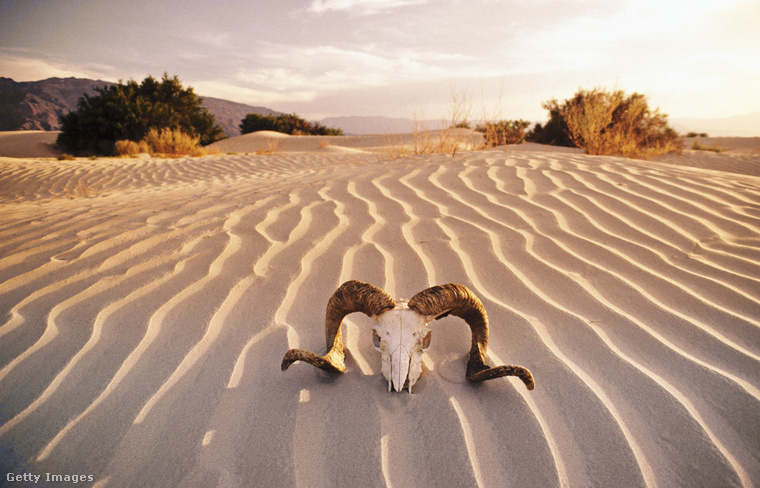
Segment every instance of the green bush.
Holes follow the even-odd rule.
[[[519,144],[525,141],[527,135],[526,130],[531,123],[523,120],[501,120],[497,122],[486,122],[477,126],[475,130],[484,134],[484,142],[487,147],[493,147],[501,145],[515,144]]]
[[[577,147],[568,135],[567,125],[563,118],[560,105],[555,98],[542,104],[543,108],[549,111],[549,119],[545,125],[538,123],[535,124],[533,129],[527,134],[526,141],[550,145],[570,147]]]
[[[329,128],[317,123],[308,122],[296,114],[264,115],[255,113],[249,113],[241,122],[239,126],[242,134],[265,130],[275,131],[287,134],[296,135],[343,135],[342,129]]]
[[[681,150],[680,138],[676,132],[667,125],[667,116],[649,108],[645,96],[637,93],[627,96],[621,90],[609,92],[601,89],[581,90],[572,98],[557,106],[560,118],[564,121],[569,138],[575,145],[584,149],[590,155],[620,155],[628,157],[645,157]]]
[[[201,144],[208,144],[221,138],[224,129],[215,123],[214,118],[202,104],[202,100],[190,88],[184,89],[177,77],[170,78],[165,74],[159,82],[149,75],[140,85],[134,81],[98,88],[96,97],[86,95],[79,99],[77,110],[60,117],[61,133],[56,141],[59,146],[76,153],[113,154],[116,141],[127,140],[138,142],[144,139],[151,129],[178,129],[187,134],[199,138]]]

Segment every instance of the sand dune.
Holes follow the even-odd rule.
[[[444,139],[455,140],[464,150],[482,145],[483,137],[481,133],[466,129],[420,131],[417,135],[411,133],[344,136],[294,136],[272,131],[260,131],[222,140],[210,145],[210,149],[215,149],[223,153],[300,152],[386,153],[394,149],[409,148],[422,147],[429,141],[434,143]]]
[[[586,487],[637,486],[760,486],[760,155],[687,153],[676,165],[526,148],[387,160],[375,154],[283,153],[267,156],[235,155],[173,160],[151,159],[51,161],[0,159],[0,452],[4,473],[91,475],[97,487],[376,486]],[[460,319],[451,316],[436,322],[423,373],[412,394],[388,392],[372,342],[369,318],[354,313],[344,321],[348,372],[333,380],[301,362],[281,373],[280,358],[291,346],[323,351],[325,303],[336,287],[348,278],[372,282],[400,299],[439,282],[463,282],[483,300],[491,322],[490,362],[522,364],[532,370],[538,386],[530,392],[514,377],[473,385],[463,379],[470,332]],[[743,165],[743,174],[721,171],[706,158],[720,157],[722,166]]]
[[[0,157],[25,158],[29,157],[34,158],[44,158],[55,157],[62,152],[54,146],[60,131],[0,131]]]

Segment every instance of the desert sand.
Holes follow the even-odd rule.
[[[5,131],[0,133],[0,157],[25,158],[46,158],[55,157],[63,152],[54,147],[59,131]]]
[[[707,153],[690,151],[668,162],[597,157],[535,145],[391,159],[370,150],[377,141],[332,141],[327,145],[284,137],[273,155],[255,155],[254,136],[225,142],[224,154],[194,159],[108,159],[67,161],[0,158],[0,454],[5,485],[32,486],[32,482],[7,482],[7,473],[40,475],[55,474],[93,477],[78,486],[117,487],[359,486],[416,487],[695,487],[760,486],[760,154],[750,152]],[[282,373],[279,362],[290,347],[324,352],[324,309],[332,291],[349,278],[370,282],[403,299],[433,284],[456,282],[470,287],[482,300],[490,318],[489,362],[522,365],[533,371],[537,388],[529,392],[516,377],[470,385],[463,377],[470,332],[463,320],[449,316],[433,324],[432,344],[424,356],[424,372],[413,392],[388,392],[371,339],[371,318],[350,314],[344,321],[348,371],[335,379],[301,362]]]

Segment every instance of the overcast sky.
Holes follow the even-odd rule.
[[[756,0],[574,0],[289,0],[199,0],[179,1],[157,0],[0,0],[0,75],[22,81],[73,76],[113,81],[175,75],[198,93],[319,119],[329,116],[365,115],[445,117],[453,94],[471,100],[473,120],[485,112],[489,116],[536,121],[547,118],[542,101],[569,98],[580,88],[606,87],[647,94],[651,104],[672,117],[723,117],[760,111],[760,3]]]

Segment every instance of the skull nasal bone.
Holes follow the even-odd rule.
[[[391,354],[391,370],[392,380],[395,391],[400,392],[404,388],[408,374],[411,356],[410,351],[402,344],[398,344]]]

